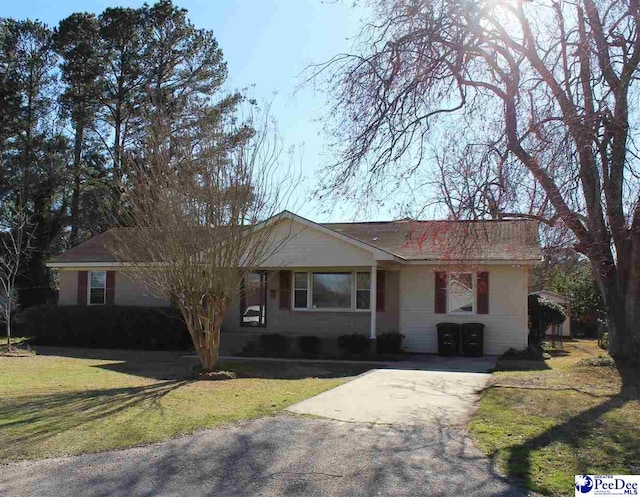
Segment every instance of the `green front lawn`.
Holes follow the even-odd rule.
[[[546,361],[501,361],[489,387],[483,394],[479,408],[469,427],[483,450],[494,458],[500,471],[510,477],[523,480],[531,490],[547,495],[574,495],[574,474],[640,474],[640,393],[637,375],[625,375],[624,387],[620,373],[615,368],[576,365],[578,360],[603,353],[592,339],[565,343],[563,351],[552,352],[553,358]]]
[[[275,413],[290,405],[341,384],[350,376],[362,373],[367,367],[358,365],[281,363],[242,361],[231,361],[222,365],[223,369],[236,372],[240,378],[223,381],[195,381],[190,378],[196,359],[184,357],[184,353],[48,348],[38,348],[39,355],[28,357],[0,357],[0,461],[40,458],[116,449],[155,442],[228,422],[254,418]]]

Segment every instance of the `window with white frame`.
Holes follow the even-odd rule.
[[[371,273],[363,271],[343,271],[337,272],[313,271],[293,272],[293,310],[338,310],[365,311],[370,310],[371,294]]]
[[[366,310],[370,309],[371,295],[371,272],[356,272],[356,308],[359,309]]]
[[[308,272],[294,272],[294,309],[308,309]]]
[[[89,291],[88,299],[89,305],[102,305],[106,303],[106,271],[91,271],[89,274],[89,278],[88,293]]]
[[[448,293],[447,300],[449,313],[458,313],[462,314],[475,312],[475,282],[474,273],[453,272],[449,274],[448,289]]]

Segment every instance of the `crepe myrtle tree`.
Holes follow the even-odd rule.
[[[31,244],[34,234],[34,226],[26,210],[20,207],[9,206],[0,210],[1,215],[0,220],[0,320],[5,323],[8,349],[11,349],[12,321],[13,314],[17,311],[19,306],[16,288],[16,280],[24,264],[30,256]]]
[[[219,119],[204,118],[193,124],[188,136],[173,133],[166,119],[156,116],[149,127],[139,155],[131,163],[130,187],[125,194],[129,205],[128,230],[117,231],[110,248],[123,265],[123,271],[141,283],[158,296],[167,297],[179,308],[191,337],[203,371],[214,371],[218,363],[221,325],[232,302],[239,297],[243,279],[250,268],[255,268],[277,251],[286,240],[286,229],[275,230],[276,223],[265,222],[280,211],[295,183],[290,166],[282,168],[283,151],[271,121],[267,117],[259,124],[236,126],[232,123],[222,124]]]
[[[472,218],[528,217],[541,221],[543,226],[564,227],[576,251],[588,258],[605,304],[611,339],[609,351],[619,364],[638,361],[640,350],[640,176],[637,151],[640,44],[640,1],[632,0],[370,0],[371,21],[364,25],[351,53],[338,55],[328,62],[311,68],[310,80],[323,80],[329,86],[332,108],[328,131],[334,136],[338,160],[325,172],[320,194],[371,194],[392,176],[423,192],[433,192],[453,216]]]

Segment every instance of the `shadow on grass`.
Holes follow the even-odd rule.
[[[567,419],[562,423],[547,430],[535,437],[509,449],[507,460],[507,476],[524,481],[530,489],[536,487],[532,479],[534,453],[559,442],[570,446],[578,458],[578,472],[584,474],[620,471],[620,466],[626,466],[626,473],[636,471],[640,468],[640,433],[635,426],[632,430],[626,430],[621,426],[616,426],[616,430],[604,425],[603,416],[632,402],[640,400],[640,372],[636,369],[619,370],[622,378],[622,387],[620,393],[613,395],[603,402]],[[616,460],[616,468],[597,467],[600,461],[589,460],[589,454],[594,448],[590,443],[590,438],[604,430],[603,438],[599,438],[595,450],[603,451]],[[545,493],[552,493],[551,489],[545,487],[536,489]],[[588,393],[576,390],[581,393]],[[622,450],[615,446],[620,446]]]
[[[292,379],[321,378],[325,379],[353,377],[365,373],[373,368],[371,364],[318,363],[311,362],[269,361],[252,361],[248,359],[244,360],[221,361],[220,369],[234,371],[239,377],[246,378],[277,379]]]
[[[356,376],[370,370],[371,366],[355,364],[304,363],[268,361],[253,361],[247,360],[220,361],[219,370],[235,372],[238,378],[281,379],[288,379],[293,380],[311,378],[343,378]],[[142,355],[138,360],[133,360],[97,365],[93,367],[120,373],[159,380],[179,380],[194,379],[199,370],[197,358],[193,357],[179,357],[165,361],[160,360],[152,361]]]
[[[557,349],[550,349],[545,351],[553,358],[560,357],[570,356],[572,352],[565,350],[559,349],[555,348]]]
[[[66,357],[82,359],[112,361],[106,364],[99,364],[92,367],[135,376],[159,380],[180,380],[193,379],[198,370],[198,360],[194,353],[186,351],[154,351],[99,349],[60,347],[37,347],[38,355]],[[372,369],[372,363],[352,364],[322,362],[266,361],[247,359],[223,360],[220,364],[220,369],[235,372],[239,377],[246,378],[276,379],[341,378],[356,376]]]
[[[502,356],[499,359],[494,370],[497,371],[540,371],[553,369],[541,358],[537,359],[531,358],[514,358]]]
[[[185,350],[151,350],[117,349],[90,348],[80,347],[66,347],[37,345],[33,347],[40,356],[53,356],[82,359],[99,360],[125,361],[136,360],[144,357],[145,360],[165,361],[187,356],[194,353],[193,351]]]
[[[50,438],[100,419],[104,419],[135,407],[143,407],[147,409],[162,409],[159,401],[172,391],[188,383],[187,381],[172,381],[146,386],[83,391],[79,392],[59,393],[27,398],[8,399],[0,403],[0,420],[4,420],[0,425],[0,436],[5,447],[36,444]],[[26,448],[17,450],[17,456],[21,455]]]

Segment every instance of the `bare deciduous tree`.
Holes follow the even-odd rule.
[[[11,349],[12,316],[18,309],[18,302],[15,282],[24,262],[28,259],[31,248],[31,243],[34,233],[34,227],[25,209],[17,207],[9,207],[0,220],[0,320],[6,323],[7,347]]]
[[[606,305],[611,354],[619,362],[636,362],[640,356],[640,173],[637,153],[640,44],[640,2],[636,0],[372,0],[373,20],[363,28],[355,54],[344,54],[317,68],[314,77],[326,74],[334,103],[333,114],[340,159],[330,170],[333,174],[323,187],[343,193],[354,185],[376,185],[382,176],[404,177],[421,172],[431,184],[436,183],[450,211],[464,217],[528,217],[550,225],[561,224],[572,233],[576,250],[588,257]],[[429,147],[439,148],[445,161],[439,168],[421,167],[430,162]]]
[[[233,123],[222,124],[219,119],[201,119],[191,128],[190,136],[172,134],[166,119],[156,118],[147,132],[147,139],[141,146],[141,153],[131,165],[131,187],[126,194],[130,205],[129,230],[116,231],[111,249],[124,266],[123,270],[157,295],[170,299],[181,311],[204,371],[214,371],[218,363],[221,324],[232,302],[240,296],[241,284],[248,270],[258,267],[286,241],[282,230],[275,232],[275,224],[266,222],[280,211],[297,181],[286,170],[278,169],[283,149],[269,119],[265,119],[256,129],[249,127],[234,128]]]

